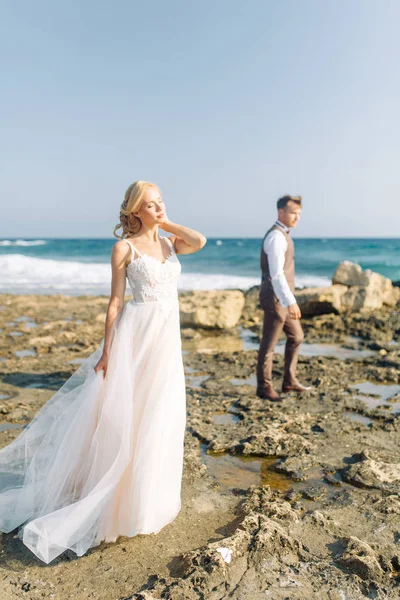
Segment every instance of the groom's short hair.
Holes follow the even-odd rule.
[[[300,206],[301,206],[302,202],[302,197],[300,196],[285,195],[278,199],[277,204],[277,208],[285,208],[289,201],[292,201],[296,203]]]

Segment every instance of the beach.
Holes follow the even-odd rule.
[[[301,395],[286,394],[282,403],[269,403],[256,397],[254,376],[262,318],[257,302],[257,286],[243,291],[243,304],[235,327],[181,326],[187,389],[187,419],[181,513],[157,535],[118,538],[115,544],[101,544],[79,559],[69,550],[46,567],[16,538],[16,532],[1,536],[0,598],[150,599],[154,598],[185,599],[310,599],[398,598],[400,575],[399,523],[400,515],[400,313],[399,304],[372,309],[335,311],[303,317],[305,336],[298,367],[298,378],[313,389]],[[0,446],[8,444],[99,343],[103,335],[107,295],[1,294],[0,301],[1,386],[0,391]],[[283,338],[275,356],[273,377],[278,388],[283,372]],[[181,292],[182,321],[187,300]]]

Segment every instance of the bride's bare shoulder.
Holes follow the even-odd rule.
[[[112,251],[114,253],[119,253],[124,252],[124,254],[128,248],[129,250],[129,243],[124,239],[120,239],[113,244]]]
[[[130,256],[131,252],[131,248],[129,243],[125,239],[121,239],[114,243],[111,252],[111,259],[117,261],[117,262],[121,260],[126,261]]]

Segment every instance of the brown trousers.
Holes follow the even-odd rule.
[[[283,382],[288,385],[293,385],[296,381],[296,370],[300,346],[304,339],[304,335],[300,320],[290,318],[288,312],[288,308],[284,308],[279,302],[275,295],[271,295],[263,299],[262,306],[264,310],[264,317],[262,338],[259,350],[257,370],[257,385],[259,389],[264,389],[272,386],[272,375],[273,359],[275,347],[281,335],[283,330],[287,337],[285,348],[285,361]]]

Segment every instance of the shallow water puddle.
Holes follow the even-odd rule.
[[[343,347],[343,346],[325,343],[312,343],[302,342],[300,349],[300,355],[311,357],[314,356],[319,356],[323,357],[330,356],[343,360],[348,359],[357,359],[371,356],[375,354],[372,350],[356,350]],[[285,344],[285,340],[280,340],[277,345],[276,350],[277,353],[284,354]]]
[[[238,352],[243,350],[243,344],[242,340],[236,331],[219,332],[207,331],[201,331],[203,332],[198,331],[195,337],[189,338],[183,338],[182,345],[185,351],[190,352],[209,354],[212,354],[216,352]]]
[[[201,443],[201,453],[202,461],[207,467],[209,474],[215,478],[224,489],[238,488],[243,490],[247,489],[252,485],[269,485],[272,489],[279,490],[288,490],[293,486],[293,482],[286,476],[282,474],[274,472],[269,468],[277,461],[276,457],[240,456],[232,455],[228,453],[214,453],[206,452],[206,445]]]
[[[237,386],[247,385],[254,386],[254,388],[257,384],[257,379],[255,374],[245,379],[239,379],[235,378],[233,379],[229,379],[229,382]]]
[[[300,354],[304,356],[332,356],[341,359],[356,359],[371,356],[376,353],[371,350],[360,350],[348,348],[336,344],[322,343],[313,343],[303,342],[300,349]],[[259,345],[258,336],[252,330],[239,327],[239,334],[243,344],[243,350],[259,350]],[[278,343],[275,350],[277,354],[284,354],[286,340],[282,339]],[[349,342],[357,341],[357,338],[348,337]]]
[[[396,397],[400,394],[400,384],[385,384],[375,383],[368,381],[359,383],[350,385],[351,388],[359,392],[355,397],[365,403],[369,408],[373,409],[384,405],[388,405],[388,409],[395,413],[400,412],[400,398]],[[393,397],[394,401],[390,401]]]
[[[200,375],[198,376],[186,376],[186,380],[190,388],[199,388],[203,382],[207,380],[210,377],[206,375]]]
[[[337,489],[347,486],[338,475],[330,475],[328,480],[321,467],[317,466],[309,468],[306,472],[306,479],[299,481],[293,479],[286,474],[277,472],[273,467],[277,462],[277,457],[253,456],[239,456],[224,452],[220,453],[214,452],[207,452],[207,444],[201,444],[200,448],[202,461],[211,476],[216,479],[223,491],[231,491],[235,489],[247,490],[251,485],[269,485],[273,490],[287,492],[295,496],[291,499],[305,501],[307,507],[317,508],[323,505],[327,498],[333,498],[341,490]]]
[[[241,421],[241,417],[238,413],[241,411],[233,405],[230,405],[226,411],[218,411],[213,414],[213,424],[218,425],[227,425],[234,424]]]
[[[15,355],[20,358],[22,358],[32,356],[36,356],[37,353],[36,350],[32,349],[23,349],[25,350],[21,350],[15,351]]]
[[[343,413],[343,416],[350,421],[362,424],[366,426],[368,426],[372,423],[371,419],[363,415],[356,412],[351,411],[347,411]]]
[[[22,316],[14,319],[15,323],[24,323],[24,326],[29,328],[33,328],[37,327],[37,324],[33,318],[28,316]]]
[[[238,327],[239,333],[240,338],[242,341],[243,350],[259,350],[259,345],[258,336],[254,332],[249,329],[246,329],[242,327]]]
[[[213,424],[218,425],[225,425],[234,424],[240,421],[240,417],[237,415],[232,414],[228,412],[218,412],[213,414]]]
[[[4,424],[0,424],[0,432],[16,429],[23,429],[24,427],[25,426],[15,423],[2,423]]]

